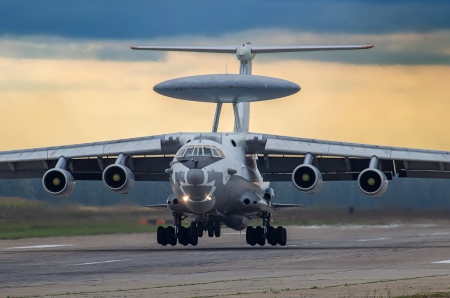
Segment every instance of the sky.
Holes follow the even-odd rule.
[[[301,92],[287,98],[255,103],[251,107],[250,130],[254,132],[339,141],[429,149],[450,150],[450,5],[449,1],[299,1],[295,0],[261,1],[161,1],[43,0],[37,1],[3,0],[0,4],[0,140],[0,151],[91,142],[177,132],[210,131],[215,109],[215,104],[189,102],[163,97],[152,90],[154,85],[168,79],[192,75],[227,73],[238,73],[239,63],[233,54],[176,53],[156,53],[130,50],[131,45],[237,45],[248,41],[260,45],[281,45],[374,44],[374,49],[357,51],[268,54],[257,55],[253,61],[253,74],[268,76],[289,80],[301,86]],[[231,131],[234,122],[231,106],[225,105],[222,111],[219,131]]]

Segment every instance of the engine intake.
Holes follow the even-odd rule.
[[[303,164],[295,168],[292,174],[292,182],[294,183],[295,187],[305,193],[312,194],[316,192],[321,186],[323,181],[321,172],[317,168],[312,165],[308,164]]]
[[[47,171],[44,175],[42,181],[43,186],[46,191],[50,194],[59,197],[67,197],[74,191],[75,187],[75,182],[74,178],[71,173],[63,169],[59,168],[55,168]]]
[[[379,170],[375,168],[369,168],[362,171],[359,175],[357,181],[358,181],[358,185],[361,191],[366,195],[372,197],[379,197],[385,193],[388,187],[388,181],[384,173]]]
[[[118,193],[125,194],[131,190],[135,183],[135,178],[133,172],[127,167],[121,164],[112,164],[105,169],[102,176],[103,181],[106,187],[110,190]]]

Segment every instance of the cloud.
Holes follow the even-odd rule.
[[[243,31],[225,34],[213,37],[189,35],[143,40],[132,39],[122,40],[99,40],[64,38],[44,36],[0,37],[0,57],[16,58],[51,59],[82,59],[125,61],[164,61],[168,55],[162,52],[134,51],[130,49],[130,45],[156,45],[160,44],[175,45],[179,44],[192,45],[205,45],[238,44],[242,42],[250,41],[254,44],[281,44],[286,45],[299,44],[303,45],[328,44],[374,44],[375,48],[369,50],[357,51],[319,52],[257,55],[256,60],[260,62],[273,61],[281,59],[341,62],[357,64],[450,64],[450,30],[421,33],[365,34],[355,34],[305,33],[274,28]]]
[[[127,1],[92,0],[63,1],[53,0],[28,1],[24,0],[5,0],[0,2],[0,35],[28,36],[33,35],[46,35],[72,38],[105,39],[151,39],[163,37],[171,37],[189,34],[213,37],[219,35],[242,31],[277,27],[300,32],[369,34],[384,34],[396,32],[425,32],[450,29],[450,19],[448,15],[450,4],[446,1],[383,1],[325,0],[321,1],[267,0],[254,1],[246,0],[211,1],[207,0],[185,1],[156,1],[136,0],[131,3]]]

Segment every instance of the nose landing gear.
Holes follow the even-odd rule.
[[[278,245],[285,246],[287,242],[287,234],[286,229],[281,226],[277,227],[276,229],[272,226],[270,226],[270,219],[271,215],[269,212],[265,212],[262,214],[263,222],[263,226],[258,226],[254,228],[250,226],[246,229],[246,243],[252,246],[258,244],[263,247],[266,243],[266,242],[273,246]]]

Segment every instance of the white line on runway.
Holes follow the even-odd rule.
[[[445,260],[441,261],[433,262],[431,263],[438,264],[450,264],[450,260]]]
[[[387,238],[379,238],[375,239],[367,239],[355,240],[358,242],[374,241],[385,240],[389,238]]]
[[[221,233],[224,235],[240,235],[243,233],[237,232],[231,232],[227,233]]]
[[[429,234],[419,234],[419,236],[433,236],[442,235],[446,235],[450,234],[450,232],[442,233],[444,232],[435,232],[437,233]]]
[[[74,264],[75,266],[88,265],[98,264],[109,263],[118,262],[127,261],[128,259],[126,260],[116,260],[102,261],[94,262],[86,263]]]
[[[293,247],[297,246],[299,245],[287,245]]]
[[[28,246],[12,247],[4,248],[7,249],[20,249],[37,248],[47,248],[62,247],[73,246],[73,244],[69,244],[65,245],[44,245]]]

